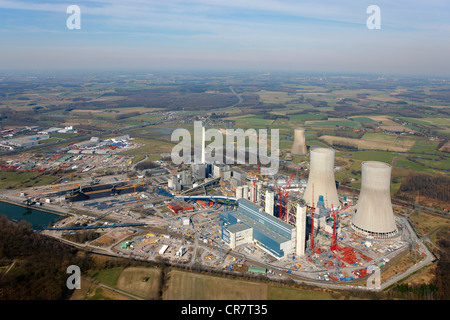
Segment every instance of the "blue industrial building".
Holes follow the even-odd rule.
[[[252,229],[252,241],[259,246],[277,258],[282,258],[289,254],[294,252],[296,235],[295,231],[295,227],[275,217],[264,212],[263,208],[247,199],[242,198],[237,200],[238,206],[237,210],[225,211],[219,214],[220,224],[222,224],[222,239],[230,245],[230,232],[238,232],[246,228],[236,228],[236,225],[244,225],[248,228]]]

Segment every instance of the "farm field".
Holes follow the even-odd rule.
[[[396,143],[395,141],[384,140],[376,140],[356,139],[343,137],[339,137],[326,135],[320,137],[320,139],[331,145],[336,144],[343,145],[356,146],[360,150],[365,150],[369,149],[376,150],[381,150],[397,152],[407,152],[414,145],[414,141],[409,139],[401,139],[401,141]]]
[[[123,295],[119,293],[92,283],[82,278],[81,281],[81,287],[79,290],[75,290],[73,294],[70,298],[70,300],[131,300],[131,298],[127,296]]]
[[[196,274],[175,270],[171,270],[169,274],[168,288],[164,291],[164,300],[262,300],[267,299],[267,284],[238,280],[234,280],[206,275]]]
[[[319,289],[305,289],[289,287],[276,284],[234,279],[196,273],[174,269],[170,269],[163,290],[163,300],[324,300],[343,299],[342,295],[338,292],[333,293]],[[94,277],[95,281],[145,299],[159,299],[158,293],[161,288],[161,269],[153,267],[130,267],[126,268],[115,268],[103,270]],[[123,300],[131,298],[82,279],[82,290],[75,292],[70,300],[107,300],[112,299]]]
[[[118,279],[116,287],[119,289],[147,299],[157,299],[160,285],[161,277],[161,269],[157,268],[134,267],[130,267],[123,270]]]

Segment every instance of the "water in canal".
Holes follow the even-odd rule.
[[[27,221],[31,224],[34,229],[39,229],[43,226],[48,226],[53,224],[57,221],[63,219],[63,217],[58,215],[49,213],[47,212],[41,211],[32,206],[26,207],[16,205],[0,201],[0,215],[5,215],[14,221],[18,221],[23,220]]]

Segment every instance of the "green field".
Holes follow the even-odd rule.
[[[257,128],[264,128],[269,125],[273,123],[274,120],[270,119],[263,119],[263,115],[253,115],[249,116],[236,117],[226,118],[229,120],[234,120],[235,122],[234,128],[242,128],[244,129],[251,128],[259,129]]]
[[[0,189],[13,188],[25,188],[50,184],[60,177],[48,174],[44,174],[37,172],[14,172],[2,171],[0,174]]]
[[[317,289],[304,289],[257,281],[233,279],[228,277],[223,277],[171,269],[168,274],[163,293],[163,300],[323,300],[342,299],[343,295],[338,291],[334,292]],[[109,286],[146,299],[157,299],[161,283],[161,269],[152,267],[132,267],[124,268],[120,267],[98,271],[90,275],[95,280]],[[104,295],[102,290],[96,287],[93,292],[84,298],[89,299],[108,299],[108,295]]]
[[[116,267],[118,268],[107,269],[98,271],[88,275],[97,281],[109,286],[114,287],[115,287],[117,283],[120,276],[124,269],[123,267]]]
[[[120,277],[118,278],[116,287],[119,289],[147,299],[157,299],[161,280],[161,269],[157,268],[135,267],[130,267],[125,269],[120,273]]]
[[[320,291],[307,290],[278,286],[272,285],[268,285],[268,294],[267,299],[270,300],[333,300],[334,298],[329,293]]]
[[[346,127],[357,128],[361,126],[360,122],[342,119],[343,120],[327,120],[313,121],[309,121],[305,123],[306,126],[315,127],[336,127],[341,126]]]
[[[168,286],[164,293],[164,300],[262,300],[267,299],[267,284],[259,283],[248,281],[234,280],[227,278],[216,277],[208,275],[197,274],[175,270],[171,270]]]

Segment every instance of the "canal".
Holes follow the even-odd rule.
[[[39,229],[44,226],[48,226],[53,224],[58,221],[64,218],[64,217],[54,214],[46,212],[39,210],[32,206],[26,207],[18,205],[7,203],[0,200],[0,215],[5,215],[9,218],[14,221],[19,221],[24,220],[30,223],[35,230]]]

